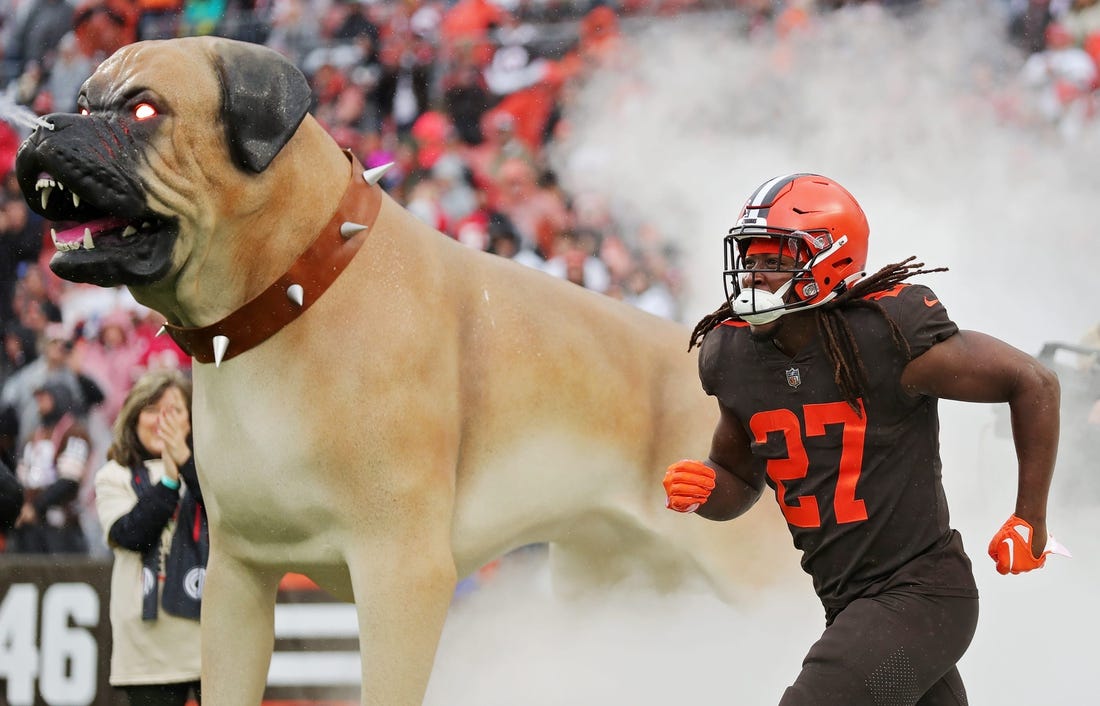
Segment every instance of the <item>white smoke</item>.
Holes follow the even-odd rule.
[[[590,79],[569,105],[570,139],[554,155],[556,168],[569,191],[594,190],[609,196],[620,219],[657,224],[679,247],[690,287],[683,320],[690,324],[722,302],[722,239],[749,193],[767,178],[786,172],[817,171],[837,179],[859,198],[872,223],[870,270],[915,254],[930,266],[949,266],[950,272],[925,276],[961,327],[985,331],[1033,354],[1047,340],[1075,341],[1098,317],[1094,284],[1100,261],[1089,205],[1097,199],[1100,120],[1072,143],[1032,119],[1014,79],[1023,59],[1007,45],[1002,3],[960,0],[903,21],[869,8],[830,14],[793,46],[762,37],[747,41],[740,19],[725,15],[697,16],[632,27],[623,61]],[[822,613],[806,584],[748,607],[732,608],[700,594],[660,598],[622,589],[584,604],[561,604],[544,589],[543,567],[520,565],[456,606],[448,623],[427,702],[430,706],[557,705],[774,704],[798,671],[802,656],[822,629]],[[1100,570],[1092,518],[1098,496],[1070,496],[1060,479],[1094,471],[1063,451],[1048,524],[1076,554],[1026,576],[1000,577],[985,554],[986,541],[1014,509],[1015,464],[1011,442],[994,432],[994,411],[989,406],[942,403],[944,476],[955,526],[963,533],[984,600],[977,635],[960,668],[974,704],[1078,704],[1090,694],[1100,613],[1090,595]]]
[[[607,193],[624,221],[657,223],[684,254],[690,287],[684,320],[691,323],[721,303],[722,239],[752,189],[773,175],[814,170],[837,179],[854,193],[867,211],[872,226],[871,269],[914,254],[932,266],[949,265],[953,274],[928,277],[958,320],[996,335],[1012,335],[1026,350],[1047,339],[1076,334],[1095,321],[1080,301],[1098,259],[1082,209],[1095,195],[1100,122],[1073,144],[1061,140],[1053,130],[1006,121],[1004,112],[1027,113],[1028,97],[1018,91],[1015,78],[1023,58],[1005,42],[1005,19],[979,2],[945,2],[935,11],[902,21],[871,7],[830,14],[794,42],[780,42],[767,35],[747,41],[740,21],[733,15],[690,16],[644,26],[632,37],[621,64],[590,79],[567,113],[571,138],[555,154],[555,163],[568,190]]]

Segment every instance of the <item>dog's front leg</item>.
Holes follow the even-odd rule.
[[[361,703],[365,706],[421,706],[434,661],[437,646],[457,580],[448,531],[443,527],[436,531],[437,537],[425,537],[423,531],[413,532],[418,536],[399,535],[360,547],[348,560],[357,612],[363,677]]]
[[[203,592],[201,623],[202,694],[204,706],[252,706],[262,703],[274,642],[274,610],[280,573],[259,569],[217,551],[215,543],[209,557]]]

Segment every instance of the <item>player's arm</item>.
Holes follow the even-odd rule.
[[[764,484],[763,474],[752,472],[750,440],[738,420],[728,409],[719,404],[721,414],[713,435],[709,458],[705,461],[684,460],[671,465],[666,473],[664,482],[670,508],[682,512],[694,512],[709,520],[730,520],[746,512],[760,497]]]
[[[908,364],[902,374],[901,383],[909,393],[962,401],[1009,404],[1013,437],[1018,463],[1018,487],[1015,515],[1032,525],[1034,536],[1030,540],[1033,556],[1039,557],[1047,543],[1047,501],[1058,447],[1060,388],[1056,375],[1031,356],[996,338],[973,331],[960,331],[925,351]]]

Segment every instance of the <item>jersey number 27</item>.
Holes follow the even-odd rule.
[[[834,511],[837,522],[842,524],[866,520],[868,516],[864,501],[855,497],[856,488],[862,468],[866,418],[862,400],[858,400],[859,413],[845,402],[810,404],[803,406],[806,437],[825,435],[827,425],[842,424],[842,448],[834,497]],[[817,499],[812,496],[799,496],[788,505],[784,482],[804,478],[807,474],[810,464],[802,439],[802,426],[797,416],[786,408],[755,413],[752,417],[749,425],[757,443],[766,443],[769,432],[781,432],[784,436],[787,449],[787,458],[767,460],[766,471],[775,484],[777,501],[788,523],[795,526],[809,528],[822,526]]]

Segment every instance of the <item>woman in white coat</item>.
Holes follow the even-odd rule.
[[[113,637],[110,683],[126,693],[131,706],[183,706],[191,694],[201,703],[199,610],[208,549],[207,522],[194,465],[190,435],[191,386],[189,380],[176,371],[155,371],[136,381],[115,422],[107,462],[95,475],[96,505],[101,525],[114,554],[111,588],[110,613]]]

